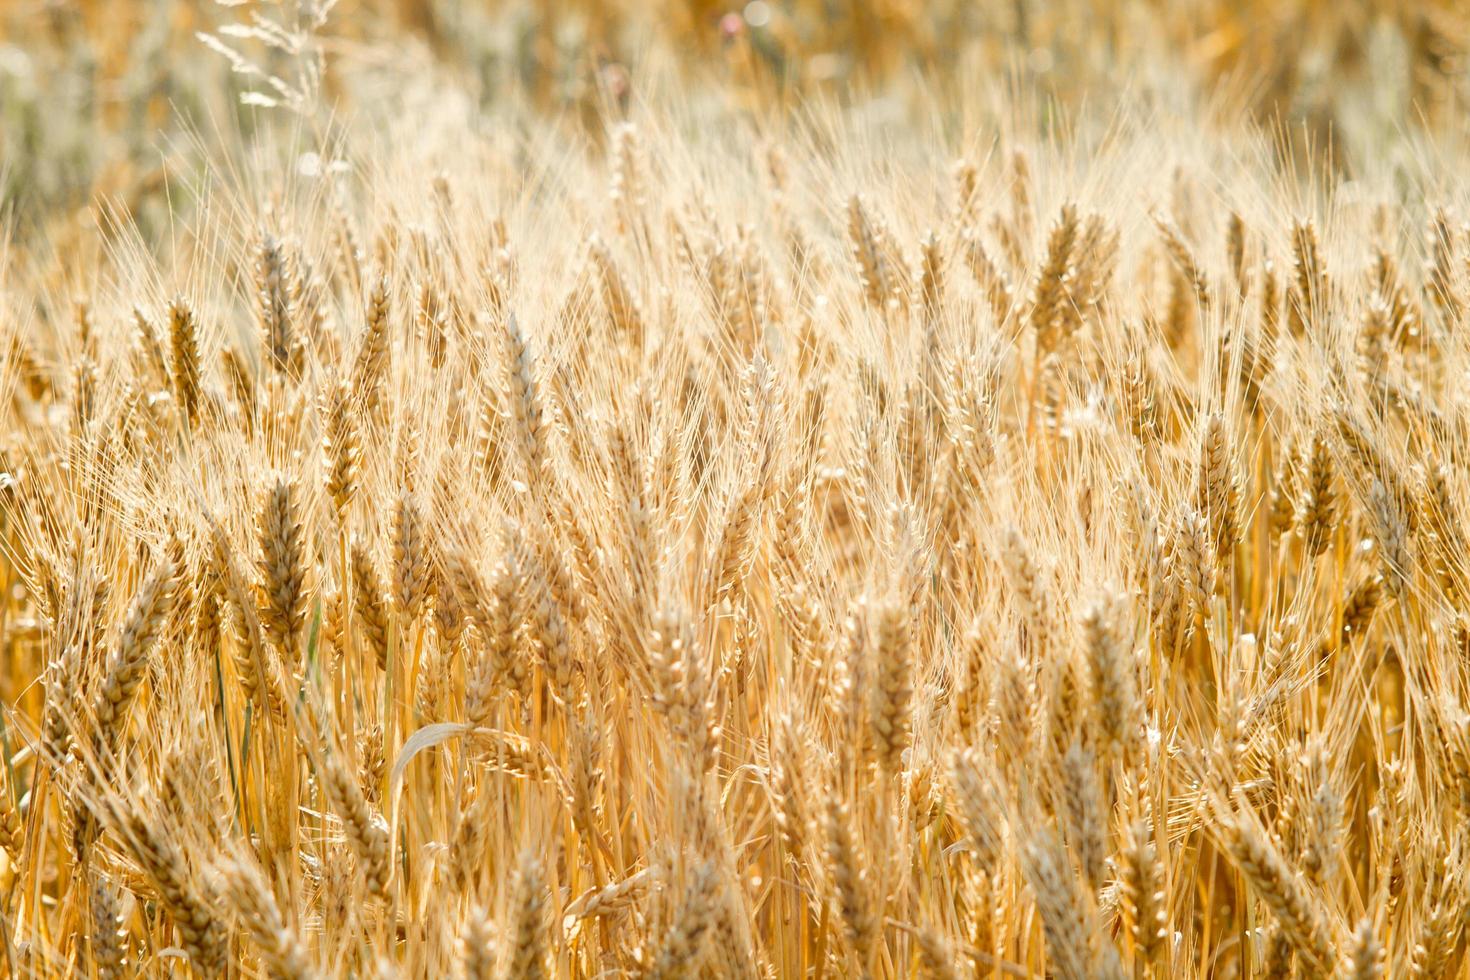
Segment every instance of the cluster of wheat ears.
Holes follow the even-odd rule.
[[[66,282],[11,264],[5,284],[0,673],[0,972],[14,976],[795,977],[1438,977],[1462,974],[1470,899],[1470,581],[1465,462],[1470,243],[1457,199],[1425,181],[1352,182],[1180,135],[1177,167],[1145,125],[1073,155],[1062,142],[992,139],[963,154],[816,127],[805,136],[687,135],[652,111],[578,151],[470,150],[441,166],[335,167],[327,153],[204,192],[163,242],[141,242],[121,223]]]

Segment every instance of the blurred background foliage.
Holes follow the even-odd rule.
[[[1467,5],[1456,0],[986,0],[750,0],[576,0],[480,2],[441,0],[282,0],[275,2],[184,0],[0,0],[0,194],[13,243],[37,237],[63,250],[98,199],[120,206],[146,229],[168,219],[167,162],[216,131],[249,138],[265,125],[323,126],[325,120],[391,118],[406,81],[439,80],[488,109],[510,102],[581,128],[595,141],[655,72],[740,113],[779,115],[814,100],[841,105],[907,93],[931,112],[960,111],[998,86],[1022,94],[1043,121],[1051,108],[1181,98],[1220,112],[1250,112],[1276,134],[1287,154],[1306,146],[1330,153],[1334,166],[1348,170],[1384,143],[1455,117],[1466,103]],[[320,70],[294,113],[267,110],[302,75],[295,45],[318,53]],[[245,69],[221,50],[240,52]]]

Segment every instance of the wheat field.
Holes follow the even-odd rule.
[[[1470,357],[1469,21],[1454,3],[908,3],[444,3],[0,3],[0,774],[0,976],[23,978],[1293,978],[1465,977],[1470,903]]]

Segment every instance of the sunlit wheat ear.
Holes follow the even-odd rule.
[[[1183,233],[1177,225],[1162,216],[1156,215],[1155,222],[1161,236],[1170,259],[1174,264],[1179,274],[1188,282],[1194,293],[1196,301],[1203,309],[1211,305],[1212,292],[1207,279],[1192,250],[1184,238]]]
[[[299,501],[300,491],[294,482],[278,478],[264,494],[257,523],[260,546],[260,570],[264,588],[265,600],[261,607],[261,620],[268,638],[288,657],[294,656],[302,637],[307,611],[308,594],[304,532]]]
[[[1370,576],[1355,586],[1344,602],[1342,610],[1342,642],[1350,642],[1364,635],[1367,631],[1383,599],[1382,590],[1382,579],[1377,576]]]
[[[419,284],[414,320],[419,341],[428,351],[430,363],[435,369],[442,369],[447,361],[450,344],[448,321],[449,315],[444,306],[444,301],[432,280],[427,278]]]
[[[1297,447],[1288,442],[1280,446],[1278,450],[1275,471],[1272,476],[1269,502],[1268,525],[1273,535],[1284,534],[1295,525],[1299,491],[1304,478],[1302,471],[1306,463],[1301,457]]]
[[[365,543],[360,540],[354,540],[350,549],[353,596],[353,609],[359,619],[379,670],[385,672],[388,668],[389,638],[390,623],[388,610],[389,595],[380,573]]]
[[[1384,975],[1384,966],[1383,962],[1384,950],[1375,937],[1371,920],[1365,919],[1358,927],[1353,936],[1347,953],[1344,974],[1350,980],[1377,980]]]
[[[1387,330],[1392,338],[1401,343],[1421,333],[1424,326],[1422,303],[1408,283],[1395,254],[1385,245],[1374,249],[1373,277],[1374,291],[1369,301],[1383,307]]]
[[[1444,975],[1463,928],[1461,923],[1456,922],[1453,914],[1440,889],[1435,889],[1435,893],[1426,896],[1426,905],[1413,939],[1409,960],[1408,975],[1417,979]]]
[[[1317,970],[1328,971],[1336,961],[1336,945],[1317,900],[1308,890],[1300,874],[1286,862],[1276,846],[1251,819],[1237,816],[1222,824],[1226,850],[1255,894],[1270,908],[1281,928],[1301,958]]]
[[[1164,868],[1154,841],[1153,829],[1146,820],[1137,820],[1128,827],[1126,840],[1120,852],[1119,880],[1123,907],[1126,911],[1138,959],[1143,965],[1157,962],[1167,940],[1168,920],[1168,898],[1165,888]]]
[[[492,586],[487,584],[462,550],[455,549],[446,558],[447,587],[456,593],[457,601],[474,624],[481,644],[476,656],[467,663],[465,669],[464,707],[466,720],[477,725],[484,725],[493,714],[501,688],[510,672],[515,623],[513,584],[510,591],[502,587],[502,575]]]
[[[1118,634],[1118,626],[1112,620],[1113,610],[1100,602],[1091,607],[1084,616],[1082,624],[1084,653],[1088,664],[1098,726],[1109,750],[1126,753],[1136,740],[1141,719],[1132,654],[1126,639]]]
[[[650,967],[650,975],[660,980],[689,975],[696,971],[706,952],[706,945],[713,922],[715,900],[718,887],[718,874],[712,862],[705,862],[694,868],[685,887],[682,897],[675,910],[673,923],[663,938]]]
[[[956,229],[963,229],[973,226],[974,212],[978,203],[980,171],[971,159],[961,158],[954,161],[951,167],[951,222]]]
[[[1298,224],[1292,229],[1292,279],[1287,298],[1287,307],[1290,326],[1294,334],[1316,334],[1320,328],[1322,319],[1327,314],[1328,280],[1321,256],[1316,225],[1309,220]]]
[[[390,315],[391,294],[389,279],[380,275],[373,283],[370,294],[366,297],[366,320],[350,375],[355,396],[360,399],[367,417],[374,421],[381,420],[386,409],[386,389],[391,369],[392,343]]]
[[[259,951],[261,959],[272,975],[288,980],[306,980],[317,975],[311,966],[307,950],[293,929],[283,918],[275,897],[263,874],[252,859],[227,859],[220,868],[225,899]]]
[[[1083,898],[1061,843],[1050,829],[1042,827],[1034,831],[1024,847],[1023,857],[1026,880],[1033,894],[1045,937],[1049,969],[1056,977],[1077,980],[1090,976],[1091,960]]]
[[[1063,319],[1071,314],[1067,309],[1067,280],[1075,262],[1080,223],[1075,205],[1069,203],[1064,206],[1049,235],[1043,264],[1036,278],[1028,319],[1038,350],[1048,351],[1055,347],[1063,330]]]
[[[66,637],[60,648],[49,658],[44,675],[45,691],[42,710],[41,745],[48,765],[56,765],[65,760],[73,740],[73,729],[80,719],[78,713],[84,691],[77,682],[77,674],[86,657],[101,648],[104,623],[103,614],[111,589],[105,578],[98,577],[89,584],[83,579],[72,577],[71,594],[64,607],[54,614],[56,635]]]
[[[1094,891],[1102,884],[1105,867],[1108,828],[1095,760],[1091,752],[1074,741],[1063,756],[1061,770],[1059,816],[1071,850],[1080,866],[1085,881]]]
[[[825,815],[826,867],[834,898],[834,908],[857,963],[866,965],[878,941],[881,925],[880,910],[876,908],[866,858],[858,850],[851,808],[834,800],[830,802]]]
[[[173,391],[187,421],[191,424],[197,420],[201,398],[202,372],[199,349],[198,325],[192,309],[184,298],[174,298],[169,311],[169,329],[170,365]]]
[[[797,717],[789,710],[779,718],[769,749],[769,770],[767,784],[772,798],[774,817],[789,864],[800,867],[804,859],[808,839],[811,834],[813,817],[804,774],[801,768],[805,752],[804,729]]]
[[[384,754],[384,738],[381,724],[375,724],[359,738],[358,751],[360,762],[361,782],[365,797],[373,806],[381,806],[387,774],[387,760]]]
[[[1451,324],[1458,324],[1463,317],[1465,300],[1460,286],[1461,275],[1457,270],[1459,266],[1459,237],[1451,227],[1449,217],[1444,209],[1438,209],[1432,218],[1429,234],[1430,260],[1428,274],[1428,288],[1431,299]]]
[[[513,314],[505,320],[501,333],[505,368],[505,402],[508,408],[514,437],[527,483],[533,487],[539,487],[542,473],[546,465],[547,440],[541,395],[535,371],[534,355]]]
[[[326,754],[318,771],[322,788],[341,820],[343,832],[358,861],[358,871],[370,892],[377,897],[387,897],[391,870],[391,845],[385,820],[367,802],[355,777],[335,754]]]
[[[1131,336],[1127,342],[1127,355],[1120,374],[1121,396],[1129,430],[1144,448],[1153,446],[1159,435],[1159,392],[1154,370],[1149,361],[1145,345]]]
[[[218,975],[223,972],[228,952],[228,932],[211,889],[195,868],[191,867],[177,840],[150,815],[136,809],[125,818],[126,841],[173,922],[182,947],[195,967],[203,974]]]
[[[169,367],[169,357],[157,326],[139,306],[133,306],[132,313],[134,328],[134,344],[146,363],[147,372],[151,374],[153,382],[167,388],[171,387],[171,373]],[[34,370],[34,354],[29,352],[29,348],[17,339],[12,344],[12,355],[23,374],[28,370]]]
[[[1233,450],[1223,415],[1215,412],[1207,419],[1200,443],[1200,460],[1197,493],[1197,504],[1210,524],[1214,554],[1223,566],[1228,566],[1234,547],[1240,540],[1240,495]]]
[[[980,624],[973,624],[964,634],[960,641],[961,656],[953,704],[956,724],[961,736],[967,739],[981,721],[989,699],[991,682],[987,640]]]
[[[592,890],[580,896],[568,905],[566,911],[567,918],[576,921],[587,920],[616,915],[631,906],[634,901],[653,884],[653,873],[648,869],[644,869],[619,881],[613,882],[600,889]]]
[[[299,368],[299,359],[296,355],[299,339],[294,336],[288,294],[287,272],[281,243],[269,234],[262,234],[256,250],[254,272],[256,296],[264,362],[282,376]]]
[[[1033,655],[1038,655],[1047,650],[1051,640],[1052,624],[1052,600],[1045,572],[1035,558],[1029,546],[1016,529],[1012,528],[1006,532],[1001,545],[1002,549],[1001,557]]]
[[[248,430],[253,430],[257,408],[255,381],[252,371],[233,348],[227,347],[220,354],[224,371],[241,425]]]
[[[1312,437],[1297,516],[1297,522],[1309,553],[1315,556],[1326,550],[1337,523],[1337,499],[1335,485],[1335,467],[1328,442],[1319,434]]]
[[[1453,474],[1442,464],[1434,463],[1423,468],[1416,494],[1415,507],[1421,514],[1419,524],[1423,527],[1422,548],[1425,568],[1452,603],[1458,603],[1466,589],[1460,556],[1466,552],[1467,545],[1453,482]]]
[[[958,980],[962,975],[959,970],[959,961],[952,946],[939,932],[932,928],[921,928],[915,936],[925,976],[940,980]]]
[[[24,841],[24,827],[19,813],[12,798],[10,789],[4,784],[8,781],[0,778],[0,844],[12,866],[19,861]]]
[[[1279,923],[1273,922],[1264,932],[1262,943],[1263,947],[1260,966],[1261,975],[1268,980],[1289,980],[1293,975],[1295,957],[1291,940]]]
[[[423,520],[417,498],[411,491],[404,490],[399,495],[393,514],[392,541],[393,554],[392,581],[393,598],[405,625],[420,619],[429,601],[430,571],[428,548],[424,535]]]
[[[642,345],[646,328],[641,313],[630,288],[625,280],[608,247],[598,236],[594,235],[588,246],[589,255],[601,285],[602,297],[612,335],[618,343],[628,345],[636,349]]]
[[[1391,329],[1389,319],[1391,314],[1381,297],[1376,295],[1370,299],[1362,318],[1358,342],[1362,369],[1369,379],[1381,378],[1384,372],[1389,346]]]
[[[507,924],[507,953],[504,975],[535,980],[549,976],[547,964],[547,941],[545,917],[545,886],[539,861],[532,853],[523,854],[515,873],[510,918]]]
[[[339,521],[345,521],[348,510],[358,490],[359,472],[362,452],[355,410],[348,383],[344,378],[329,386],[324,402],[325,423],[323,429],[324,489],[337,512]]]
[[[117,891],[108,881],[99,878],[92,887],[90,900],[91,930],[88,939],[88,946],[98,977],[104,980],[117,980],[127,975],[126,950],[123,939]]]
[[[1245,220],[1238,212],[1232,211],[1227,223],[1226,250],[1229,268],[1240,300],[1244,300],[1250,290],[1250,281],[1247,250],[1247,242],[1248,232]]]
[[[1205,515],[1185,505],[1178,514],[1178,524],[1173,534],[1169,574],[1181,597],[1186,627],[1198,626],[1208,615],[1210,598],[1213,594],[1217,580],[1214,550],[1211,543],[1209,523]]]
[[[528,598],[529,627],[541,653],[554,696],[564,705],[574,704],[575,696],[573,685],[576,672],[571,640],[562,608],[553,595],[548,580],[548,571],[536,562],[533,555],[527,555],[533,562],[527,573],[531,592]]]
[[[951,760],[950,779],[958,807],[958,814],[968,833],[966,843],[980,870],[987,876],[994,875],[1005,852],[1004,821],[997,808],[996,787],[990,775],[983,767],[977,750],[956,750]]]
[[[212,529],[210,561],[219,585],[223,608],[227,607],[226,619],[231,622],[231,632],[237,633],[231,646],[236,678],[246,697],[256,709],[279,718],[284,716],[284,691],[278,684],[275,652],[268,644],[256,599],[249,587],[223,529],[217,526]]]
[[[492,589],[489,617],[481,624],[485,631],[487,662],[495,678],[504,677],[510,689],[524,700],[532,697],[530,664],[516,653],[516,635],[523,610],[522,599],[525,581],[521,563],[522,542],[518,525],[508,525],[504,543],[504,560],[497,572]]]
[[[919,295],[922,314],[927,329],[932,333],[941,311],[946,289],[946,253],[936,233],[932,231],[925,234],[920,247]]]
[[[462,939],[463,949],[463,974],[466,980],[492,980],[496,976],[494,957],[495,934],[489,917],[482,908],[474,908],[469,912]]]
[[[1378,549],[1385,585],[1391,594],[1401,595],[1407,587],[1414,569],[1410,546],[1409,519],[1399,498],[1380,480],[1375,479],[1368,490],[1367,513],[1369,528]]]
[[[996,760],[1008,773],[1029,759],[1036,746],[1032,722],[1032,708],[1035,694],[1034,673],[1029,665],[1013,653],[1001,656],[990,706],[997,744],[1000,750]]]
[[[908,604],[903,598],[895,596],[875,609],[870,629],[873,646],[873,687],[871,713],[872,738],[880,768],[887,773],[898,772],[903,766],[903,755],[911,740],[913,684],[912,626]]]
[[[173,591],[176,584],[176,569],[165,560],[159,565],[136,593],[126,619],[107,662],[104,678],[93,703],[97,751],[103,756],[115,747],[137,691],[145,676],[147,661],[172,608]]]
[[[869,304],[876,309],[884,309],[891,294],[886,257],[873,229],[871,220],[863,200],[855,194],[849,200],[847,206],[847,231],[853,259],[864,296]]]
[[[1035,216],[1030,158],[1024,150],[1018,149],[1011,154],[1009,179],[1010,203],[1009,214],[997,210],[990,216],[989,229],[999,246],[1012,274],[1018,277],[1025,273],[1032,258]]]
[[[88,432],[96,417],[97,403],[97,366],[91,358],[84,356],[77,361],[72,371],[69,392],[71,400],[70,424],[73,435],[81,436]]]
[[[1343,800],[1321,742],[1310,743],[1305,763],[1306,789],[1309,793],[1303,850],[1299,863],[1309,881],[1330,892],[1341,866],[1341,854],[1345,817]]]

